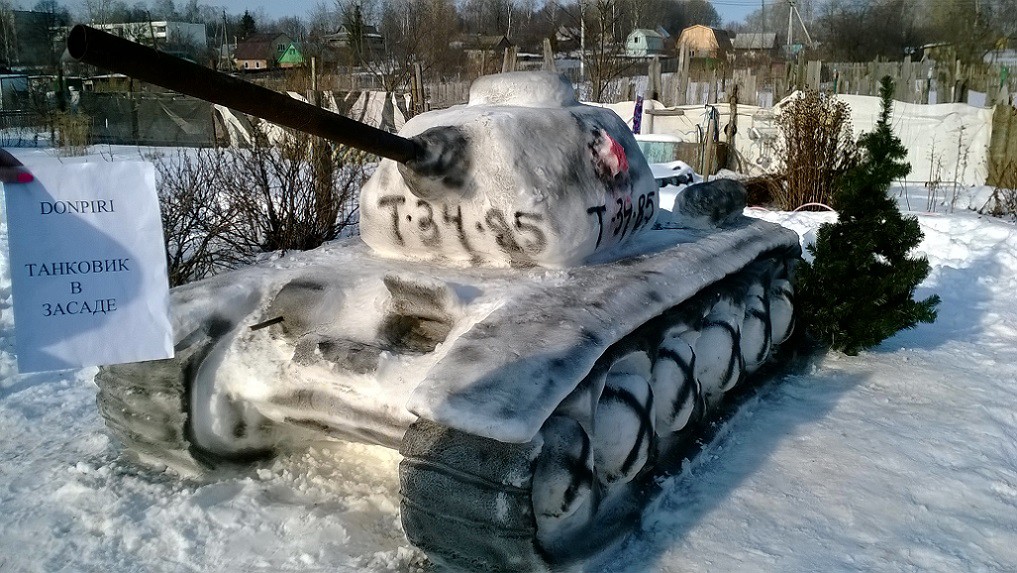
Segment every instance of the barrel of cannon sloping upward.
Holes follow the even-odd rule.
[[[207,101],[225,106],[276,124],[350,146],[403,163],[412,162],[424,153],[416,142],[297,100],[283,94],[204,67],[85,25],[76,25],[67,38],[68,53],[76,60]]]

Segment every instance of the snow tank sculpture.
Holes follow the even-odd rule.
[[[795,232],[739,215],[738,192],[725,183],[721,202],[709,202],[709,187],[699,189],[685,207],[700,228],[670,228],[670,214],[659,209],[653,177],[625,123],[609,110],[579,104],[566,80],[549,73],[515,73],[481,78],[473,85],[468,105],[417,115],[401,131],[424,151],[402,163],[385,159],[361,192],[362,236],[172,289],[176,355],[173,359],[101,368],[97,403],[110,429],[139,457],[191,474],[224,462],[256,459],[322,439],[359,440],[400,449],[401,516],[407,538],[432,558],[470,570],[525,571],[551,568],[591,549],[597,538],[589,536],[671,451],[694,438],[726,395],[767,362],[794,327],[790,274],[800,253]]]

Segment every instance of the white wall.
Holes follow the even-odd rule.
[[[895,102],[891,119],[895,131],[908,149],[908,159],[913,169],[907,180],[914,182],[927,182],[937,177],[944,182],[956,182],[967,185],[984,185],[987,175],[987,161],[991,130],[992,109],[975,107],[965,104],[948,104],[926,105]],[[738,106],[738,132],[735,142],[735,149],[743,161],[743,171],[752,175],[775,169],[773,142],[768,136],[775,135],[772,119],[767,119],[771,112],[779,110],[780,102],[773,110],[743,105]],[[706,126],[705,106],[679,106],[686,114],[682,116],[672,117],[652,116],[645,111],[664,107],[658,102],[649,100],[644,103],[641,132],[676,135],[687,141],[696,142],[699,138],[697,126]],[[852,126],[855,135],[873,129],[879,113],[879,97],[840,95],[839,99],[850,105]],[[631,126],[635,103],[630,101],[613,104],[596,104],[613,110]],[[731,121],[729,104],[716,104],[722,127]],[[727,141],[722,132],[721,139]]]

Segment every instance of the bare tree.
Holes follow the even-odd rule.
[[[308,36],[308,28],[303,19],[295,16],[285,16],[275,21],[271,28],[277,31],[284,33],[297,42],[302,45],[306,40]]]
[[[995,18],[1001,29],[1003,37],[1010,38],[1017,36],[1017,0],[996,0],[991,3]]]
[[[848,0],[831,0],[821,9],[815,31],[822,39],[821,53],[824,58],[843,61],[867,61],[880,57],[895,59],[903,58],[907,49],[916,47],[925,42],[925,36],[918,25],[918,14],[929,6],[916,0],[884,0],[862,4]]]
[[[228,156],[224,149],[201,149],[191,153],[179,152],[175,158],[154,157],[159,177],[159,198],[170,283],[174,286],[200,279],[241,265],[250,261],[254,246],[241,229],[240,212],[230,208],[230,203],[220,196],[216,184],[221,181],[228,170]]]
[[[412,3],[401,0],[387,0],[381,5],[379,30],[384,40],[384,52],[379,56],[363,59],[361,64],[380,81],[385,91],[395,91],[406,87],[414,64],[420,63],[425,72],[439,76],[448,74],[461,64],[451,44],[458,31],[458,15],[453,0],[418,0]]]
[[[309,58],[315,57],[324,62],[326,54],[334,50],[326,38],[336,32],[340,24],[339,12],[333,8],[332,2],[327,4],[323,1],[319,1],[308,14],[308,21],[307,34],[302,47],[304,55]]]
[[[1005,38],[1004,24],[1001,17],[1001,11],[1006,10],[1009,3],[989,2],[982,0],[954,0],[950,2],[931,3],[923,7],[926,16],[925,21],[930,39],[951,44],[958,59],[967,63],[981,62],[986,54],[995,48],[1000,38]],[[1015,25],[1011,22],[1005,25],[1011,27]]]
[[[632,61],[624,58],[624,45],[616,35],[618,28],[617,24],[620,14],[617,4],[619,0],[589,0],[589,9],[585,11],[588,19],[586,26],[587,40],[586,68],[591,87],[591,98],[595,101],[602,101],[611,83],[626,74],[633,66]]]
[[[176,20],[180,19],[174,0],[153,0],[151,7],[151,19],[160,20]]]

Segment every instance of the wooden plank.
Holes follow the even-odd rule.
[[[1001,104],[995,107],[993,115],[989,149],[987,184],[992,186],[1011,189],[1017,187],[1017,111],[1012,106]]]
[[[660,58],[654,56],[647,71],[648,78],[647,85],[647,97],[653,100],[660,100],[660,96],[663,92],[662,87],[662,83],[660,69]]]
[[[513,72],[515,71],[516,67],[517,56],[518,50],[517,46],[511,46],[506,48],[503,55],[502,73]]]
[[[687,45],[681,43],[679,54],[678,74],[679,78],[678,89],[678,104],[683,105],[688,103],[689,70],[690,64]]]
[[[557,72],[556,66],[554,59],[550,38],[545,38],[543,41],[543,63],[542,68],[544,71]]]
[[[818,91],[820,87],[822,63],[821,61],[814,60],[807,63],[806,74],[806,85],[809,89]]]

